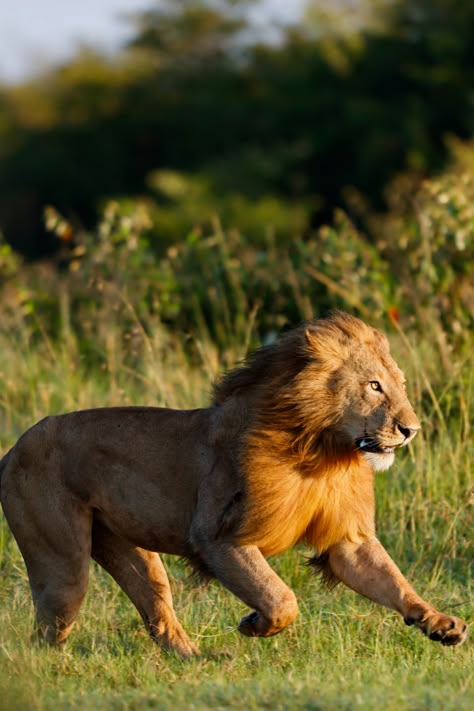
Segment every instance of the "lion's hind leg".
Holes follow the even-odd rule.
[[[79,580],[51,580],[35,595],[36,583],[32,581],[32,587],[36,617],[36,634],[38,641],[45,641],[51,644],[61,644],[65,642],[73,627],[82,602],[85,596],[87,588],[87,572]]]
[[[186,658],[200,652],[190,640],[176,617],[173,607],[171,591],[167,574],[158,554],[132,545],[112,532],[96,520],[93,525],[92,546],[92,556],[117,582],[138,610],[152,639],[166,649],[173,651]]]
[[[68,637],[73,627],[82,602],[87,591],[90,559],[90,547],[91,517],[86,514],[79,517],[75,516],[75,511],[63,507],[60,514],[50,518],[50,523],[54,517],[54,525],[45,526],[27,510],[10,524],[26,564],[35,609],[36,623],[34,637],[40,642],[44,641],[53,644],[62,644]]]
[[[1,502],[8,523],[23,556],[27,569],[36,615],[36,631],[38,638],[54,644],[64,642],[70,633],[87,590],[90,559],[92,513],[87,503],[68,490],[46,425],[42,422],[24,435],[1,463]]]

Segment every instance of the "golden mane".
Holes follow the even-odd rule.
[[[357,450],[341,436],[340,424],[345,408],[344,392],[338,390],[338,375],[348,362],[354,343],[370,345],[380,355],[388,352],[386,341],[379,333],[356,318],[336,311],[327,319],[306,323],[286,334],[274,344],[263,347],[250,355],[243,364],[226,375],[215,387],[214,402],[222,405],[231,398],[239,398],[249,402],[249,426],[243,442],[241,458],[246,475],[247,507],[239,535],[240,544],[256,544],[266,556],[286,549],[300,540],[306,540],[320,555],[340,539],[359,541],[374,534],[373,470]]]

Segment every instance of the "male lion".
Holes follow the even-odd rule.
[[[228,373],[215,387],[214,403],[208,408],[188,411],[138,407],[88,410],[46,418],[27,431],[0,463],[2,507],[27,565],[40,636],[51,642],[63,642],[70,632],[87,588],[90,556],[114,577],[139,611],[152,638],[184,657],[198,652],[175,617],[168,579],[157,552],[181,555],[218,580],[255,611],[243,618],[238,629],[250,637],[275,635],[295,619],[298,610],[295,595],[274,572],[265,559],[305,540],[317,551],[311,562],[332,582],[340,581],[379,604],[397,610],[406,622],[445,645],[458,645],[466,639],[466,625],[456,617],[443,615],[416,594],[375,536],[373,474],[392,465],[395,450],[411,441],[420,426],[405,393],[403,375],[391,357],[385,336],[346,313],[337,313],[326,319],[305,324],[249,356],[244,365]]]

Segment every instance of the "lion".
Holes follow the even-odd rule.
[[[467,625],[460,619],[439,612],[416,593],[376,538],[374,522],[374,472],[390,467],[396,450],[409,444],[421,426],[406,395],[404,376],[391,357],[386,336],[354,317],[340,311],[324,319],[308,322],[282,335],[274,344],[261,347],[215,385],[213,403],[207,408],[184,411],[150,407],[120,407],[85,410],[45,418],[23,434],[0,464],[2,508],[26,563],[36,615],[36,631],[41,640],[62,644],[71,631],[88,586],[89,561],[91,557],[115,579],[138,610],[152,639],[185,658],[198,653],[175,615],[168,578],[158,553],[181,555],[209,577],[215,578],[253,610],[241,620],[238,629],[247,636],[269,636],[280,632],[297,617],[298,607],[294,593],[272,569],[266,559],[304,541],[315,550],[310,562],[330,584],[341,582],[370,600],[397,611],[405,621],[442,645],[458,645],[467,638]]]

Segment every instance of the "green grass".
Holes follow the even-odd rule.
[[[303,562],[308,552],[299,548],[273,560],[274,567],[294,589],[300,602],[300,615],[293,625],[277,637],[264,640],[243,638],[235,628],[246,607],[219,585],[199,586],[179,559],[164,557],[171,576],[177,613],[192,640],[201,647],[202,657],[185,663],[155,646],[148,638],[131,603],[101,569],[92,565],[89,593],[74,630],[64,650],[38,648],[31,643],[32,607],[24,563],[2,516],[0,523],[0,710],[19,709],[123,710],[138,709],[395,709],[474,709],[474,658],[472,642],[456,649],[444,648],[425,639],[418,631],[406,627],[396,614],[375,606],[341,586],[332,592],[322,589]],[[380,538],[420,594],[444,611],[472,621],[474,605],[473,567],[473,448],[470,429],[474,410],[474,366],[472,358],[473,339],[467,339],[461,354],[452,358],[449,372],[440,367],[437,354],[424,339],[412,346],[396,334],[392,343],[398,361],[407,372],[413,402],[425,427],[410,449],[400,456],[390,472],[377,476],[377,524]],[[220,368],[243,355],[243,342],[223,354],[205,339],[194,342],[192,366],[182,341],[158,328],[152,340],[141,332],[141,358],[129,361],[122,334],[115,328],[98,330],[96,366],[85,362],[73,333],[58,346],[29,332],[5,333],[0,328],[0,447],[4,452],[23,430],[46,413],[107,404],[164,404],[178,407],[197,406],[206,402],[211,383]]]

